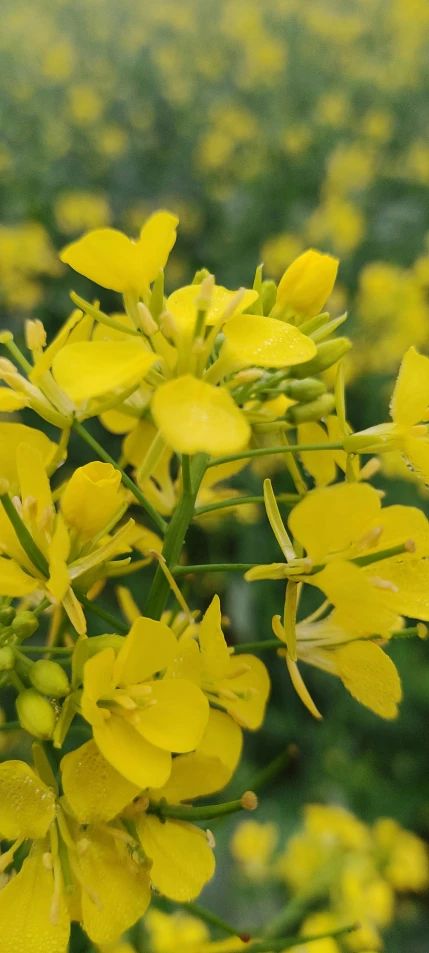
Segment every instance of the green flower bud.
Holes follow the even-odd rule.
[[[9,626],[13,620],[15,616],[15,609],[11,606],[4,606],[0,608],[0,626]]]
[[[68,678],[63,668],[57,662],[45,659],[39,659],[32,666],[29,675],[32,685],[43,695],[59,698],[66,696],[70,691],[70,686]]]
[[[350,340],[345,337],[338,337],[327,341],[321,342],[317,347],[317,355],[309,361],[299,365],[294,366],[293,371],[294,377],[301,379],[318,374],[330,367],[343,357],[350,349],[352,345]]]
[[[313,421],[317,421],[325,417],[331,413],[335,406],[335,399],[333,395],[329,393],[325,393],[315,400],[301,404],[297,404],[289,408],[285,415],[287,421],[294,424],[298,424]]]
[[[23,641],[31,636],[39,627],[39,622],[36,616],[30,611],[19,611],[16,615],[11,624],[12,629],[18,640]]]
[[[15,665],[15,654],[10,646],[5,646],[0,648],[0,672],[4,672],[13,670]]]
[[[22,728],[32,735],[42,740],[47,740],[51,738],[55,725],[55,713],[53,708],[47,699],[38,693],[34,688],[30,688],[19,694],[15,703],[18,716]]]
[[[262,289],[261,296],[263,308],[263,315],[269,315],[276,302],[277,288],[275,282],[271,280],[264,280],[262,283]]]
[[[286,381],[282,388],[287,397],[302,402],[312,401],[315,400],[325,393],[327,389],[323,381],[313,378],[302,378],[304,379]]]

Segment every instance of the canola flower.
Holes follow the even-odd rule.
[[[0,835],[8,844],[0,860],[4,880],[0,893],[5,953],[21,953],[23,936],[29,953],[66,953],[72,921],[78,921],[94,945],[108,949],[145,914],[154,893],[173,903],[193,903],[215,872],[215,836],[204,824],[258,805],[251,789],[232,801],[216,799],[239,768],[244,732],[261,730],[270,696],[270,676],[258,651],[272,650],[285,657],[294,687],[313,715],[320,716],[297,667],[301,660],[339,677],[355,699],[386,720],[396,718],[402,694],[400,676],[386,649],[391,638],[425,634],[428,608],[429,525],[423,512],[414,506],[384,505],[370,481],[379,464],[373,458],[361,465],[359,454],[400,451],[425,475],[428,360],[412,349],[405,354],[392,402],[392,423],[354,434],[346,418],[343,360],[352,343],[333,334],[343,322],[322,311],[333,289],[338,261],[311,248],[286,267],[277,289],[258,266],[251,287],[229,290],[203,269],[190,284],[164,295],[164,267],[175,240],[177,217],[158,211],[142,227],[136,242],[112,228],[97,228],[68,245],[61,258],[76,271],[123,297],[113,315],[72,292],[77,309],[49,343],[41,321],[26,324],[27,359],[8,330],[2,333],[0,410],[9,415],[29,408],[59,433],[56,440],[15,418],[0,422],[0,688],[12,688],[17,720],[0,724],[0,732],[21,730],[42,743],[34,745],[34,767],[15,759],[0,764]],[[262,926],[251,939],[206,910],[201,916],[230,935],[218,944],[205,934],[202,948],[270,953],[317,943],[331,953],[344,943],[357,950],[379,943],[378,930],[390,922],[393,890],[420,889],[428,875],[412,835],[381,822],[376,832],[384,867],[375,874],[365,826],[334,810],[319,823],[333,826],[328,861],[350,848],[349,833],[357,830],[362,841],[358,863],[347,855],[335,910],[313,916],[305,903],[299,919],[274,937]],[[224,517],[262,504],[285,561],[261,564],[189,564],[185,542],[190,523]],[[223,600],[216,593],[201,612],[193,577],[231,570],[250,580],[278,580],[285,585],[284,610],[272,620],[275,638],[228,646]],[[265,879],[276,840],[275,828],[252,823],[233,847],[255,881]],[[277,497],[268,478],[260,494],[248,498],[228,482],[265,457],[286,467],[292,490]],[[112,458],[82,420],[92,417],[123,440],[120,459]],[[91,448],[92,461],[74,469],[69,459],[71,434]],[[299,604],[308,586],[319,601],[318,609],[303,619]],[[122,616],[112,615],[99,597],[113,588]],[[333,392],[320,376],[334,367]],[[407,854],[415,850],[421,866],[412,870]],[[45,641],[31,637],[48,623]],[[290,508],[286,529],[278,506]],[[127,576],[134,576],[139,588],[127,587]],[[418,626],[405,626],[406,618],[421,620]],[[311,874],[318,875],[321,850]]]

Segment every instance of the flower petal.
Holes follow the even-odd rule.
[[[139,290],[141,283],[139,276],[139,258],[135,244],[129,238],[119,231],[109,228],[93,230],[65,247],[60,254],[60,260],[69,265],[76,271],[103,287],[120,292],[135,288]]]
[[[209,709],[208,701],[200,689],[193,683],[184,679],[166,678],[151,683],[150,701],[155,703],[139,711],[136,726],[137,731],[152,744],[171,752],[183,753],[195,749],[201,741],[208,721]]]
[[[225,343],[220,354],[234,366],[244,366],[255,365],[259,367],[280,368],[302,363],[308,361],[316,355],[317,351],[314,341],[292,325],[273,318],[247,314],[235,317],[229,320],[224,327]]]
[[[335,560],[327,565],[322,571],[312,576],[305,577],[307,582],[320,588],[336,608],[336,622],[347,630],[361,634],[378,634],[388,638],[392,630],[400,627],[400,621],[391,601],[394,594],[383,588],[376,588],[362,569],[350,562]],[[373,571],[369,576],[374,576],[374,568],[370,567]],[[377,564],[377,574],[381,565]]]
[[[84,666],[84,695],[88,696],[92,701],[96,702],[101,698],[109,696],[114,685],[113,680],[113,675],[115,659],[115,653],[113,648],[107,648],[102,651],[97,653],[87,660]]]
[[[377,491],[367,484],[353,483],[341,483],[336,485],[312,491],[293,509],[289,517],[288,524],[291,534],[298,539],[308,554],[316,562],[321,561],[329,554],[343,551],[364,535],[368,523],[372,524],[378,516],[381,508],[380,500]]]
[[[61,602],[68,590],[70,585],[70,580],[67,567],[67,560],[70,549],[70,539],[69,534],[61,514],[57,514],[55,524],[55,528],[48,549],[48,557],[50,574],[47,587],[57,601]]]
[[[16,456],[17,469],[20,485],[22,503],[24,504],[29,496],[37,502],[37,518],[39,521],[44,511],[52,507],[52,499],[49,481],[46,471],[46,465],[40,450],[24,441],[17,446]]]
[[[176,231],[179,220],[177,216],[167,211],[162,210],[155,213],[146,221],[141,229],[137,249],[140,264],[141,280],[144,289],[156,279],[160,270],[165,268],[170,253],[176,241]]]
[[[20,871],[0,892],[0,919],[2,930],[2,953],[64,953],[68,948],[70,921],[64,894],[60,893],[56,918],[56,923],[52,922],[51,911],[54,889],[53,873],[45,867],[42,857],[44,848],[42,841],[25,860]]]
[[[127,846],[117,841],[104,829],[93,826],[85,830],[85,838],[88,842],[88,846],[78,859],[84,881],[94,892],[99,903],[95,902],[86,891],[82,889],[82,914],[83,926],[89,937],[97,946],[114,942],[142,916],[146,911],[151,899],[150,883],[148,870],[134,861],[129,854]]]
[[[406,460],[414,473],[423,480],[426,485],[429,485],[429,443],[426,439],[410,436],[406,436],[403,441],[403,453]]]
[[[137,384],[148,372],[157,359],[156,355],[147,351],[140,341],[124,340],[126,341],[91,341],[77,342],[64,347],[55,357],[53,363],[53,374],[57,383],[76,403]]]
[[[392,418],[399,427],[407,429],[424,419],[426,411],[429,405],[429,359],[418,353],[414,347],[410,347],[404,355],[400,368],[391,401],[390,409]]]
[[[382,650],[379,646],[371,642],[354,642],[335,650],[335,661],[338,666],[339,675],[348,691],[361,703],[383,718],[392,719],[398,715],[398,704],[401,700],[402,694],[400,678],[393,662]]]
[[[198,747],[199,752],[209,757],[217,757],[227,766],[232,776],[237,766],[241,756],[243,741],[242,731],[238,724],[226,713],[210,708],[209,720],[202,740]]]
[[[221,695],[221,700],[227,711],[242,727],[252,730],[259,728],[262,723],[270,690],[270,681],[267,669],[263,662],[254,655],[240,655],[238,658],[230,657],[230,669],[227,677],[217,682],[217,688],[221,694],[223,688],[226,693],[236,693],[239,697],[235,701]],[[235,671],[240,669],[246,666],[248,670],[241,674],[235,676]]]
[[[55,795],[52,789],[45,785],[36,774],[26,763],[16,760],[0,763],[0,833],[3,838],[13,841],[20,837],[24,838],[35,839],[44,837],[55,816]]]
[[[114,817],[139,794],[140,788],[130,782],[106,761],[94,741],[91,740],[68,754],[61,760],[62,782],[65,795],[75,816],[80,822],[85,824],[97,821],[109,821]]]
[[[0,595],[17,598],[28,594],[34,591],[40,585],[40,581],[34,579],[26,573],[15,563],[11,560],[4,557],[0,556]]]
[[[397,591],[386,590],[384,594],[386,603],[392,611],[406,616],[424,621],[429,621],[429,561],[425,559],[404,559],[400,558],[381,561],[374,566],[365,568],[365,574],[371,577],[371,569],[383,578],[388,580]]]
[[[217,678],[226,677],[229,671],[231,659],[221,625],[221,610],[219,596],[215,595],[204,615],[198,629],[198,634],[204,673],[210,678]]]
[[[199,452],[206,452],[215,456],[239,451],[245,447],[250,438],[250,427],[245,417],[236,405],[228,392],[223,388],[213,386],[190,375],[185,375],[163,385],[157,389],[152,400],[152,411],[155,422],[166,442],[178,452],[192,454]]]
[[[304,467],[307,471],[314,479],[317,487],[323,487],[328,485],[334,481],[336,476],[336,464],[332,450],[321,451],[300,451],[300,457]],[[317,422],[308,422],[299,425],[297,429],[298,435],[298,443],[303,444],[319,444],[328,443],[329,439],[327,434],[323,427]]]
[[[115,683],[119,685],[136,684],[149,678],[171,664],[177,652],[178,644],[173,632],[164,623],[140,616],[133,624],[128,635],[125,639],[116,659],[114,670]]]
[[[113,715],[102,724],[93,727],[94,739],[102,754],[109,763],[125,778],[142,789],[149,787],[160,787],[166,783],[171,771],[171,753],[154,746],[140,734],[122,717]]]
[[[171,777],[161,789],[151,789],[150,794],[151,799],[158,801],[165,798],[171,804],[177,804],[183,801],[187,801],[220,791],[230,781],[231,773],[225,764],[220,759],[215,757],[211,758],[197,751],[186,754],[180,755],[173,759]]]
[[[167,300],[167,310],[172,313],[177,324],[181,330],[193,330],[196,319],[196,300],[201,293],[201,286],[197,284],[183,287],[172,293]],[[210,306],[207,312],[206,321],[206,326],[215,326],[220,320],[225,310],[237,293],[236,291],[231,291],[222,286],[215,285],[212,292]],[[247,310],[258,299],[258,292],[248,288],[231,315],[230,319]]]
[[[25,443],[41,453],[43,461],[46,467],[51,461],[58,447],[44,434],[38,430],[19,423],[9,422],[0,422],[0,477],[8,480],[13,494],[19,492],[19,483],[16,459],[16,452],[19,445]]]
[[[138,834],[144,850],[153,863],[151,870],[151,879],[157,889],[167,897],[178,902],[187,902],[198,896],[206,882],[214,875],[215,863],[213,852],[209,846],[205,832],[191,824],[168,819],[163,823],[154,815],[142,815],[137,823]]]

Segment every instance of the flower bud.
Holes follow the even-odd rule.
[[[344,356],[350,349],[352,345],[349,339],[345,337],[338,337],[327,341],[321,342],[317,347],[317,352],[316,356],[307,362],[294,366],[293,371],[294,377],[301,379],[318,374],[329,368]]]
[[[333,395],[329,393],[325,393],[315,400],[300,404],[295,404],[286,411],[285,418],[289,423],[296,424],[313,421],[317,421],[329,415],[333,410],[335,406],[335,399]]]
[[[304,379],[286,381],[282,388],[284,394],[291,399],[301,402],[311,401],[315,400],[325,393],[327,388],[323,381],[313,378],[302,378]]]
[[[33,664],[29,672],[29,676],[33,687],[43,695],[59,698],[66,696],[70,691],[70,686],[68,678],[64,670],[57,662],[45,659],[40,659]]]
[[[15,616],[15,609],[11,606],[2,606],[0,609],[0,626],[9,626],[13,620]]]
[[[61,507],[65,520],[72,528],[76,530],[81,540],[89,540],[102,530],[110,521],[119,507],[121,502],[120,491],[121,473],[110,464],[94,461],[76,470],[69,481],[61,499]]]
[[[48,700],[37,692],[33,687],[24,691],[18,695],[15,703],[18,716],[22,728],[34,736],[42,740],[47,740],[52,737],[55,724],[55,712]]]
[[[31,636],[39,627],[39,622],[36,616],[29,610],[17,612],[11,623],[12,630],[19,642],[23,641]]]
[[[275,282],[271,280],[264,280],[262,283],[262,287],[261,296],[264,315],[269,315],[276,302],[276,298],[277,290]]]
[[[13,670],[15,665],[15,654],[10,646],[4,646],[0,648],[0,673]]]
[[[338,259],[326,254],[322,254],[314,249],[309,249],[300,256],[288,267],[279,284],[277,292],[277,304],[288,308],[292,313],[312,317],[318,314],[329,297],[335,283],[338,267]]]

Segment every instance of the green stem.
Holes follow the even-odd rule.
[[[190,458],[188,454],[183,454],[181,459],[183,488],[185,494],[192,495],[192,484],[190,466]]]
[[[208,467],[217,466],[221,464],[232,462],[243,459],[250,459],[268,455],[284,453],[299,453],[303,451],[311,451],[336,450],[343,449],[343,444],[341,441],[322,444],[284,445],[276,447],[259,448],[254,450],[247,450],[237,454],[214,458],[208,463]]]
[[[0,500],[7,515],[23,548],[34,566],[45,578],[49,576],[49,567],[46,558],[34,541],[32,537],[16,509],[8,493],[0,495]]]
[[[252,942],[246,948],[246,953],[281,953],[285,950],[291,949],[296,946],[304,947],[308,944],[312,944],[318,940],[322,940],[330,938],[335,939],[352,932],[358,929],[358,924],[352,924],[333,931],[309,935],[301,935],[287,936],[282,938],[270,939]]]
[[[297,755],[297,749],[295,745],[290,745],[278,755],[267,765],[258,772],[251,780],[248,785],[249,789],[256,793],[278,777],[278,776]]]
[[[115,631],[127,636],[130,626],[123,622],[108,611],[102,608],[80,593],[78,593],[77,596],[82,605],[87,609],[109,624]]]
[[[233,655],[245,654],[254,652],[275,650],[280,648],[284,648],[284,644],[278,639],[269,639],[265,640],[237,644],[233,648]]]
[[[73,651],[73,647],[64,647],[48,646],[20,646],[20,653],[25,654],[43,654],[48,653],[54,655],[60,655],[69,656]]]
[[[28,376],[33,372],[33,367],[28,361],[17,346],[12,337],[10,340],[6,340],[1,342],[6,346],[10,353],[15,359]]]
[[[206,908],[194,902],[188,902],[183,904],[183,907],[191,913],[209,925],[218,928],[228,935],[238,937],[242,939],[247,939],[248,935],[247,933],[244,934],[239,931],[233,926]]]
[[[233,563],[212,563],[214,564],[179,565],[174,566],[171,571],[174,576],[181,576],[191,574],[199,574],[207,572],[246,572],[254,567],[257,564]]]
[[[249,496],[237,497],[208,504],[195,508],[195,517],[200,516],[207,513],[222,509],[248,504],[255,504],[264,503],[264,497],[260,495],[258,496]],[[283,493],[276,496],[277,502],[292,506],[299,502],[302,498],[300,495],[291,493]]]
[[[184,492],[175,510],[165,535],[162,553],[167,565],[170,569],[178,563],[181,553],[187,530],[194,514],[195,501],[207,464],[208,456],[199,452],[194,458],[190,468],[191,490],[187,492],[184,486]],[[159,619],[165,607],[169,591],[168,579],[158,565],[149,593],[145,608],[145,615],[155,619]]]
[[[148,813],[154,814],[161,818],[172,818],[191,822],[204,821],[225,816],[246,810],[242,803],[242,799],[238,799],[221,804],[197,807],[169,804],[163,801],[157,802],[150,802]]]
[[[17,721],[12,721],[4,723],[5,724],[0,724],[0,732],[3,731],[8,731],[21,730],[21,726],[20,722],[16,720]]]
[[[37,618],[44,611],[51,606],[51,604],[48,598],[45,596],[33,610],[33,616],[34,614]]]
[[[161,532],[165,534],[168,523],[165,521],[145,497],[139,488],[122,468],[105,450],[91,434],[86,429],[78,420],[73,421],[73,428],[104,462],[109,463],[118,470],[121,474],[123,484],[131,491],[140,504],[151,518]]]

